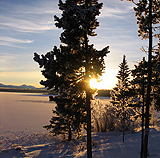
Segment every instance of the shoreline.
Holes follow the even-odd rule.
[[[0,86],[0,92],[14,92],[29,93],[41,93],[53,95],[57,95],[56,94],[53,90],[41,89],[26,89],[12,88],[1,88]],[[112,90],[107,90],[103,89],[105,90],[99,90],[97,91],[97,95],[95,96],[100,97],[110,97],[110,91]]]

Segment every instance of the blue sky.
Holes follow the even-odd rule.
[[[0,0],[0,83],[9,84],[19,85],[24,84],[30,84],[35,86],[40,87],[39,80],[44,79],[41,73],[39,67],[37,63],[33,61],[33,55],[35,51],[39,54],[44,54],[52,49],[55,45],[58,46],[60,45],[59,37],[62,30],[55,27],[54,22],[53,16],[56,15],[60,17],[61,12],[58,8],[58,0],[26,0],[28,1],[20,0]],[[145,49],[148,44],[148,40],[141,40],[137,33],[138,27],[136,23],[136,19],[134,15],[133,6],[134,6],[131,2],[127,2],[119,0],[100,0],[104,5],[101,11],[101,15],[97,17],[100,25],[96,31],[98,35],[95,37],[90,38],[90,43],[94,43],[96,49],[103,49],[106,45],[110,47],[110,52],[105,59],[106,63],[106,71],[102,79],[103,84],[102,88],[111,88],[115,85],[116,81],[116,75],[118,71],[118,65],[121,63],[123,55],[125,54],[130,68],[132,69],[136,63],[141,60],[143,56],[147,55],[139,49],[144,45]]]

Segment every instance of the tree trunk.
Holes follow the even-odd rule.
[[[143,154],[144,148],[144,90],[145,92],[144,83],[144,69],[143,71],[143,75],[142,73],[143,77],[143,85],[142,92],[143,96],[142,94],[143,99],[142,112],[142,130],[141,143],[141,158],[143,158],[143,156],[144,152]]]
[[[125,119],[124,114],[125,116],[124,111],[124,106],[125,104],[124,99],[124,95],[123,98],[123,102],[122,109],[123,115],[121,116],[123,116],[122,120],[122,124],[123,136],[123,144],[124,142],[124,129],[125,123]],[[124,79],[123,78],[123,80],[124,80]]]
[[[145,133],[144,148],[144,158],[147,158],[148,152],[148,143],[149,127],[149,115],[150,99],[151,83],[152,68],[151,64],[152,52],[152,0],[149,0],[149,46],[148,61],[148,78],[147,93],[146,108],[146,116],[145,129]]]
[[[90,100],[91,96],[90,98],[90,93],[88,90],[86,93],[86,104],[87,108],[86,106],[87,110],[87,158],[92,158],[92,153],[91,138],[91,111],[90,104]]]
[[[85,79],[87,83],[86,92],[86,102],[87,118],[87,158],[92,158],[92,153],[91,138],[91,110],[90,106],[91,102],[90,99],[91,101],[91,95],[89,81],[90,77],[89,79],[89,67],[88,60],[89,62],[89,57],[86,53],[87,57],[86,55],[86,63],[85,70],[86,74]],[[87,30],[86,28],[86,32],[84,36],[85,42],[85,48],[87,54],[88,48],[88,43]],[[88,8],[88,0],[85,0],[85,6],[87,10]]]

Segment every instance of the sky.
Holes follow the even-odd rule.
[[[0,83],[6,84],[19,85],[25,84],[40,87],[39,81],[45,79],[41,74],[41,70],[38,65],[33,59],[34,52],[36,52],[40,55],[52,50],[54,46],[59,47],[60,43],[59,37],[63,30],[55,27],[54,20],[54,14],[61,18],[61,12],[58,7],[59,0],[26,0],[28,1],[20,0],[0,0]],[[125,55],[130,69],[133,69],[135,64],[140,61],[144,56],[147,57],[145,53],[140,50],[143,45],[147,50],[148,40],[141,40],[137,33],[138,29],[133,9],[134,5],[130,2],[118,0],[98,0],[103,3],[103,8],[100,10],[101,14],[97,18],[101,25],[96,29],[97,36],[90,38],[90,43],[92,43],[96,49],[100,50],[109,45],[110,52],[105,59],[106,70],[102,77],[102,81],[99,86],[99,88],[106,89],[110,89],[115,86],[117,81],[116,76],[119,69],[118,65],[122,62],[123,55]]]

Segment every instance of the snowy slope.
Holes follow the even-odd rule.
[[[1,148],[3,147],[5,149],[1,149],[0,157],[4,158],[17,157],[28,157],[47,158],[51,157],[54,158],[60,157],[67,158],[71,158],[75,157],[78,158],[82,157],[86,157],[86,135],[80,140],[73,141],[69,142],[65,141],[61,141],[60,139],[51,137],[52,136],[48,134],[38,133],[29,133],[31,134],[24,133],[20,133],[16,138],[14,134],[13,135],[5,139],[1,137]],[[140,143],[141,133],[140,131],[133,134],[129,133],[125,135],[125,143],[122,142],[122,132],[110,132],[104,133],[100,132],[96,133],[92,133],[93,143],[93,158],[136,158],[140,157]],[[156,158],[160,158],[160,128],[152,128],[149,137],[149,149],[150,157]],[[6,145],[3,140],[7,141]]]

